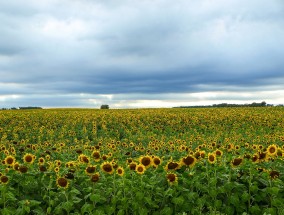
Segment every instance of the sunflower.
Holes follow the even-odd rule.
[[[257,163],[259,160],[259,156],[256,152],[251,158],[253,163]]]
[[[1,184],[7,184],[9,182],[9,178],[7,176],[3,175],[0,177]]]
[[[172,185],[173,184],[177,183],[178,179],[177,175],[173,173],[168,173],[166,176],[168,182],[170,182],[168,183]]]
[[[135,169],[138,174],[144,174],[144,173],[146,169],[146,167],[142,164],[138,164],[140,165],[136,165],[136,169]]]
[[[104,172],[110,174],[111,174],[115,171],[114,170],[112,163],[108,162],[105,162],[101,164],[101,168],[103,171]]]
[[[96,167],[97,166],[88,166],[87,168],[86,166],[85,172],[87,175],[91,175],[95,173]]]
[[[224,154],[223,153],[221,150],[217,149],[218,150],[214,150],[216,151],[214,152],[216,156],[216,157],[220,157]]]
[[[273,179],[279,178],[280,174],[278,171],[272,170],[269,174],[270,178]]]
[[[162,162],[160,158],[158,156],[154,156],[152,160],[153,160],[153,165],[154,167],[158,167],[161,163]]]
[[[10,155],[8,155],[5,159],[5,164],[11,166],[13,166],[16,160],[15,157],[14,157]]]
[[[197,159],[201,158],[200,157],[200,151],[196,151],[194,154],[194,157]]]
[[[25,163],[32,164],[34,161],[36,157],[33,155],[29,153],[28,153],[24,155],[23,159]]]
[[[133,159],[129,158],[128,158],[126,162],[129,164],[133,162]]]
[[[200,151],[200,156],[201,158],[205,158],[206,153],[204,152],[206,151]]]
[[[164,169],[167,171],[171,170],[175,170],[179,168],[180,167],[179,163],[171,161],[169,161],[166,165]]]
[[[48,171],[47,170],[46,166],[42,165],[39,166],[39,171],[42,172]]]
[[[137,163],[136,162],[132,162],[128,165],[130,169],[131,170],[135,170],[137,165]]]
[[[90,160],[89,157],[83,154],[80,154],[78,157],[79,162],[83,163],[87,163],[88,164]]]
[[[63,162],[59,160],[55,160],[54,162],[56,166],[60,167],[62,163]]]
[[[230,151],[234,149],[234,145],[231,143],[227,145],[227,151]]]
[[[277,155],[277,146],[274,144],[271,145],[267,148],[267,152],[269,156],[273,156]]]
[[[17,171],[19,171],[19,168],[20,166],[18,162],[15,162],[13,165],[13,169]]]
[[[19,172],[22,173],[26,173],[28,171],[28,167],[23,165],[19,166]]]
[[[93,151],[91,156],[93,157],[96,162],[99,162],[101,155],[100,157],[100,152],[98,151]]]
[[[142,156],[139,158],[139,162],[147,168],[149,168],[152,164],[153,160],[152,162],[152,157],[148,156]]]
[[[92,175],[90,179],[92,183],[93,181],[94,183],[98,181],[99,181],[100,176],[99,173],[96,173]]]
[[[194,166],[196,162],[196,158],[193,156],[189,155],[186,157],[181,158],[180,164],[181,163],[183,165],[187,166],[192,167]]]
[[[260,152],[259,151],[258,156],[259,161],[263,161],[267,160],[267,152]]]
[[[234,149],[235,147],[235,150],[239,150],[240,148],[240,146],[239,145],[235,145]]]
[[[124,171],[123,167],[118,167],[116,171],[116,172],[119,176],[123,176],[125,172]]]
[[[243,159],[241,158],[234,158],[231,162],[232,167],[236,167],[240,165],[242,163]]]
[[[75,178],[74,174],[75,173],[69,170],[69,172],[64,175],[66,176],[63,176],[67,179],[70,179],[71,180]]]
[[[55,173],[57,173],[61,170],[60,169],[59,167],[55,167],[54,170]]]
[[[41,156],[38,160],[39,164],[42,165],[45,163],[45,159],[42,157]]]
[[[215,153],[208,153],[208,161],[210,164],[214,164],[216,161],[216,157]]]
[[[63,177],[59,177],[58,179],[57,177],[56,183],[59,188],[64,188],[64,189],[68,188],[69,184],[68,180],[67,179]]]

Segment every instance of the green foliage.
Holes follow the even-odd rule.
[[[220,214],[240,214],[244,215],[263,214],[283,214],[284,210],[283,174],[284,170],[282,150],[284,143],[283,127],[284,123],[283,114],[284,108],[276,108],[266,107],[264,108],[224,109],[178,109],[134,110],[51,110],[0,111],[0,158],[2,162],[0,166],[1,176],[9,177],[8,183],[4,179],[0,186],[0,214],[14,214],[18,215],[33,214],[161,214]],[[157,166],[150,164],[141,175],[134,170],[130,170],[129,159],[139,164],[144,155],[157,156],[161,163]],[[23,173],[6,163],[7,156],[12,156],[19,165],[27,166],[28,171]],[[98,181],[91,181],[92,173],[87,173],[86,168],[93,165],[99,177]],[[190,155],[197,159],[193,166],[182,164],[183,158]],[[101,168],[105,161],[115,167],[112,173],[107,173]],[[23,158],[27,152],[36,157],[33,163],[25,163]],[[58,185],[57,178],[66,178],[68,184],[65,188]],[[260,156],[260,152],[266,153],[267,158],[252,160],[253,155]],[[166,168],[170,162],[179,163],[178,167],[171,170]],[[208,160],[209,153],[216,155],[216,161],[211,164]],[[276,147],[278,154],[268,153],[269,145]],[[115,171],[121,166],[125,173],[121,176]],[[100,157],[97,161],[93,156],[94,151],[100,152]],[[173,173],[176,180],[172,183],[167,176]],[[233,165],[236,158],[242,158],[242,163]],[[42,173],[39,168],[42,164],[47,168]],[[86,156],[87,162],[80,160],[81,155]],[[44,164],[38,163],[41,157],[45,159]],[[204,152],[204,156],[197,156],[197,152]],[[223,155],[217,156],[217,150],[222,151]],[[70,161],[75,166],[71,168],[67,165]]]

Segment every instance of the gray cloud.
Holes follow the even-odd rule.
[[[120,102],[115,95],[125,95],[123,101],[136,96],[133,102],[139,102],[139,97],[144,100],[155,97],[164,102],[170,94],[176,95],[167,99],[173,100],[179,94],[231,91],[236,92],[255,92],[266,88],[266,92],[273,90],[284,90],[281,82],[284,78],[284,64],[282,58],[284,54],[284,3],[280,0],[267,1],[263,0],[252,0],[248,2],[244,0],[224,0],[210,1],[180,0],[174,3],[169,1],[155,0],[132,1],[128,0],[118,1],[61,0],[43,1],[27,0],[24,7],[15,0],[0,2],[0,77],[0,106],[34,103],[36,97],[40,104],[46,106],[86,106],[93,105],[87,100],[97,96],[98,103],[105,101],[98,95],[113,95],[111,102],[119,107]],[[83,93],[89,97],[82,99],[79,95]],[[220,98],[230,99],[219,94]]]

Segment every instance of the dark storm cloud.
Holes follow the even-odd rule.
[[[267,91],[284,90],[281,82],[284,78],[284,64],[282,59],[284,54],[284,4],[281,0],[266,1],[262,0],[225,0],[210,1],[180,0],[175,2],[158,0],[129,1],[131,0],[115,1],[61,0],[25,1],[24,5],[15,0],[0,2],[0,97],[0,105],[27,103],[38,100],[42,106],[86,106],[91,105],[88,101],[98,104],[105,101],[119,103],[119,99],[124,100],[132,98],[134,103],[140,99],[154,99],[151,94],[157,98],[173,100],[179,94],[226,91],[255,93],[263,89]],[[228,97],[219,95],[220,100]],[[238,99],[248,98],[240,95]],[[108,94],[113,97],[99,96]],[[179,96],[181,100],[186,98]]]

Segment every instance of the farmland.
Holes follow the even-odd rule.
[[[214,108],[111,110],[74,109],[10,110],[0,111],[0,189],[1,193],[0,204],[0,214],[168,214],[284,214],[284,167],[283,163],[284,151],[284,107],[251,108]]]

